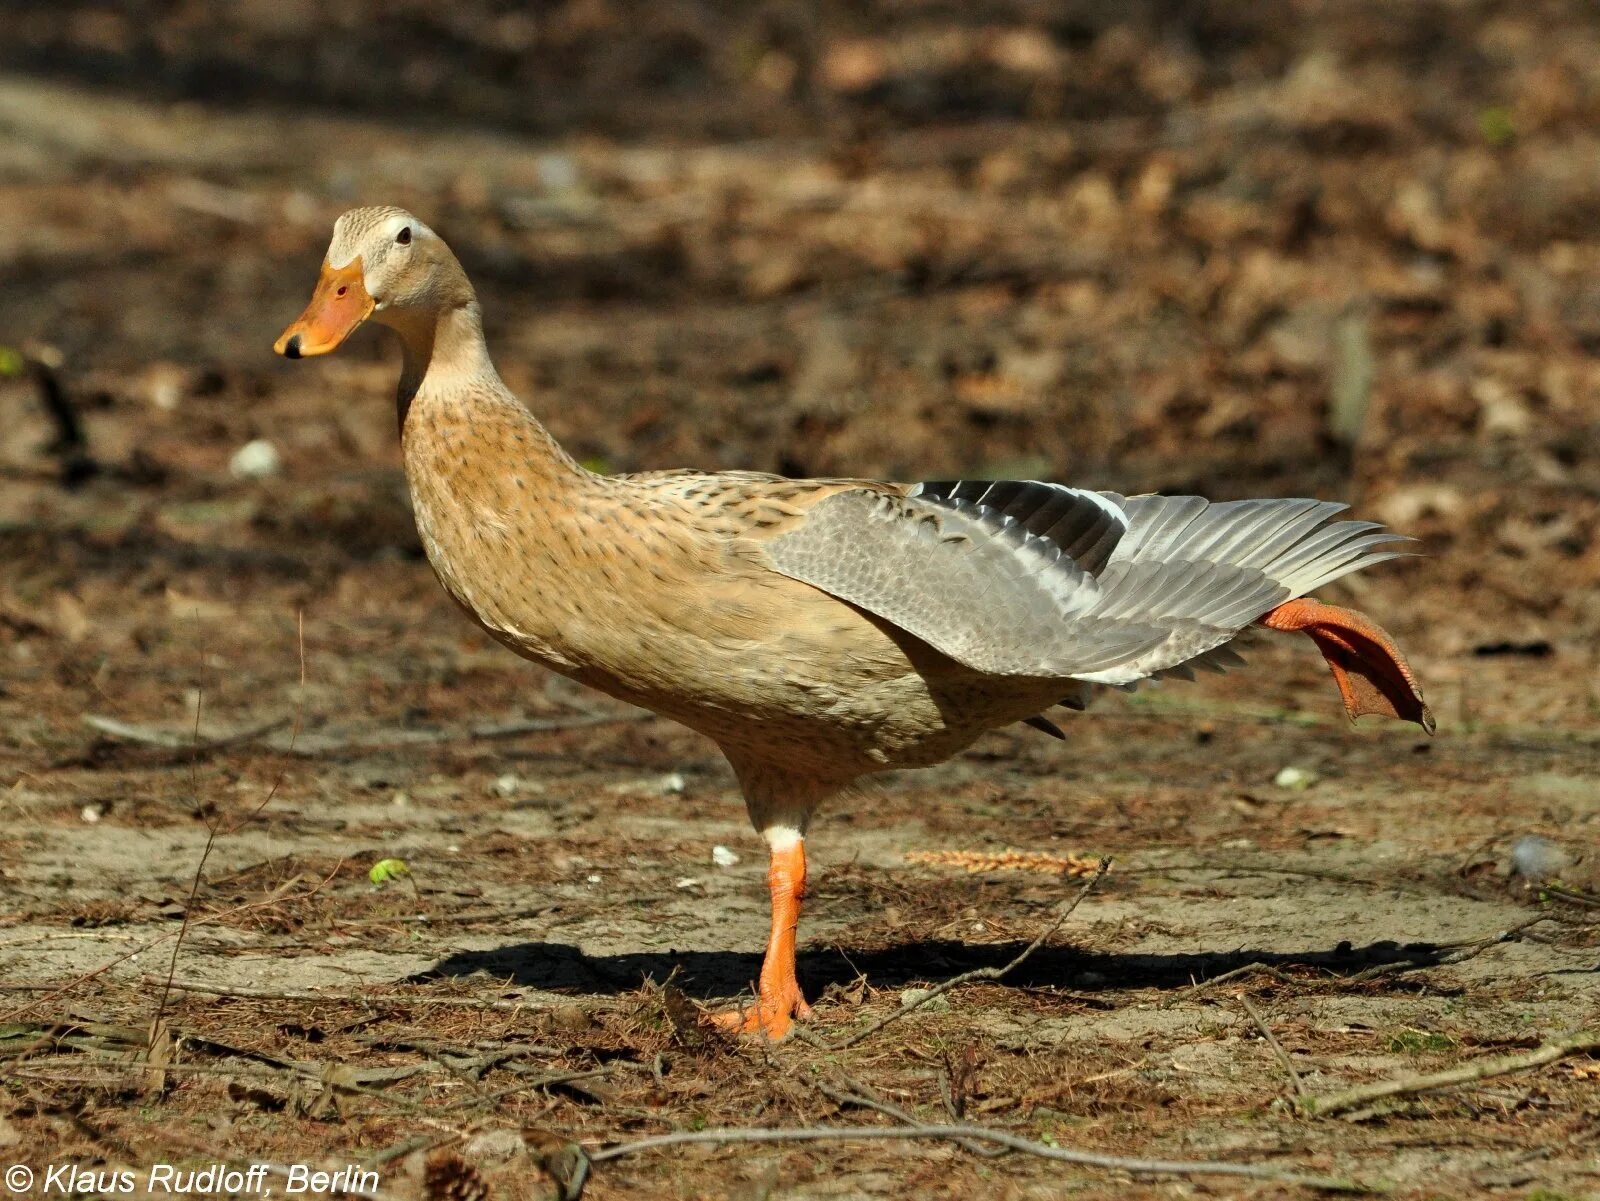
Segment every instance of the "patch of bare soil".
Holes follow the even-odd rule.
[[[0,107],[0,955],[0,1161],[129,1167],[216,1159],[371,1168],[384,1196],[817,1197],[1279,1196],[1302,1187],[1282,1178],[1140,1174],[1049,1159],[1058,1150],[1239,1165],[1426,1196],[1588,1197],[1600,1190],[1600,1057],[1551,1042],[1600,1025],[1600,322],[1599,23],[1587,5],[1259,5],[859,6],[502,6],[230,4],[7,6]],[[723,762],[694,734],[555,680],[485,641],[449,604],[419,557],[393,439],[394,350],[373,335],[317,365],[276,363],[269,342],[303,302],[335,214],[377,200],[408,204],[452,240],[480,288],[502,372],[581,458],[608,470],[690,465],[897,478],[1034,475],[1123,490],[1331,496],[1419,538],[1419,554],[1342,586],[1408,649],[1441,722],[1438,736],[1344,721],[1310,645],[1264,636],[1228,677],[1105,697],[1056,743],[1019,726],[938,769],[888,779],[818,822],[799,973],[817,1011],[806,1037],[772,1048],[728,1043],[703,1028],[699,1007],[747,993],[767,926],[763,860]],[[602,1160],[605,1149],[676,1131],[974,1124],[1029,1146],[937,1139],[678,1145]],[[1005,975],[925,996],[943,980],[1013,962],[1082,884],[1005,858],[1116,861],[1058,932]],[[1493,1074],[1328,1105],[1348,1089],[1489,1064]],[[43,403],[54,385],[83,425],[67,446]],[[258,474],[238,452],[259,440],[277,461]],[[377,885],[368,873],[389,858],[411,870]]]

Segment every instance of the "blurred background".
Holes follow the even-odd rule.
[[[409,517],[393,427],[394,348],[371,330],[334,359],[289,365],[269,345],[307,298],[334,217],[358,203],[407,205],[448,238],[478,286],[501,373],[582,460],[604,471],[687,466],[890,477],[1038,476],[1121,490],[1326,496],[1419,537],[1426,558],[1375,570],[1342,593],[1378,614],[1414,653],[1444,725],[1484,721],[1581,729],[1596,718],[1600,642],[1600,14],[1585,0],[982,2],[400,2],[357,0],[0,3],[0,634],[22,685],[5,702],[48,743],[89,702],[146,711],[200,669],[292,675],[294,612],[308,607],[338,650],[320,677],[343,703],[436,707],[440,643],[486,654],[429,579]],[[531,669],[484,658],[508,698]],[[410,639],[434,648],[383,666]]]

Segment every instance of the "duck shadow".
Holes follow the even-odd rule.
[[[1342,941],[1331,949],[1294,951],[1239,950],[1172,954],[1107,953],[1064,946],[1040,948],[1004,978],[1003,985],[1016,988],[1056,988],[1087,992],[1184,988],[1253,964],[1273,968],[1313,968],[1337,978],[1384,966],[1422,968],[1437,965],[1451,949],[1434,944],[1380,941],[1359,948]],[[408,980],[414,982],[487,974],[513,985],[578,995],[615,995],[670,977],[688,996],[705,999],[747,992],[761,969],[758,954],[729,951],[643,952],[590,956],[571,943],[529,942],[489,950],[458,952]],[[873,950],[821,946],[800,952],[797,972],[803,988],[814,997],[830,984],[846,984],[862,976],[876,988],[934,983],[978,968],[1002,968],[1018,956],[1027,944],[1020,942],[974,945],[946,940],[920,940]]]

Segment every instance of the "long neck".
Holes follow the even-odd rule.
[[[408,426],[426,413],[428,421],[458,417],[469,425],[477,421],[517,424],[532,465],[538,465],[555,475],[587,475],[502,382],[490,358],[483,335],[479,305],[474,297],[432,313],[389,320],[402,339],[403,365],[397,395],[397,415],[403,441],[409,436]]]

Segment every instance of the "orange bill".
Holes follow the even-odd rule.
[[[373,312],[374,304],[364,285],[362,261],[359,256],[343,267],[333,268],[325,261],[311,300],[302,314],[283,333],[273,346],[276,352],[291,359],[324,354],[336,349]]]

